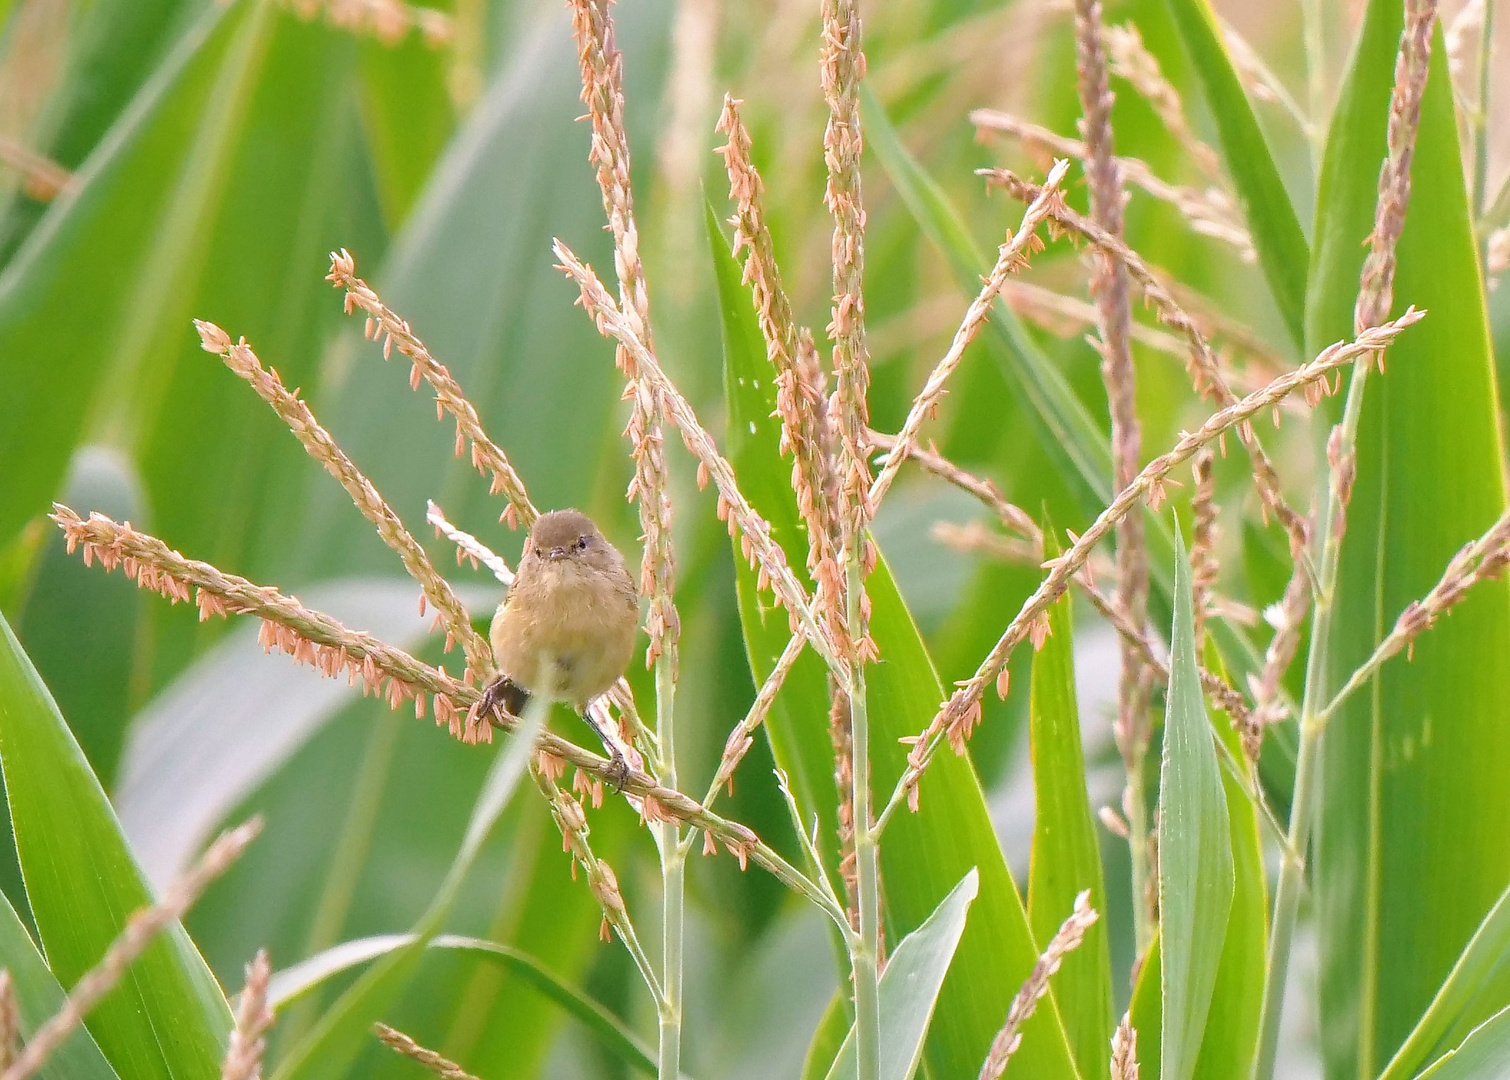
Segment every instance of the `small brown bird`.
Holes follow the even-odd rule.
[[[572,704],[612,752],[614,772],[627,777],[627,763],[586,711],[592,700],[609,690],[626,670],[632,655],[639,623],[638,591],[622,556],[601,534],[590,518],[573,508],[546,513],[536,521],[525,544],[518,571],[491,624],[490,640],[501,675],[484,692],[482,710],[485,715],[499,705],[520,716],[531,693]]]

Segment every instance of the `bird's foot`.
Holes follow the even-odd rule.
[[[623,753],[615,747],[610,746],[611,756],[603,775],[613,788],[616,794],[621,793],[630,775],[631,770]]]
[[[529,699],[529,692],[514,682],[506,675],[501,675],[484,689],[479,708],[480,715],[491,722],[498,723],[505,713],[514,717],[521,717]]]

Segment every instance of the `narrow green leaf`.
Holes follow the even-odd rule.
[[[1175,602],[1161,778],[1158,834],[1159,866],[1159,902],[1162,931],[1162,1017],[1161,1046],[1164,1080],[1189,1080],[1193,1077],[1204,1033],[1233,899],[1234,875],[1227,804],[1196,663],[1189,569],[1182,538],[1176,531]]]
[[[881,846],[883,908],[890,933],[900,936],[923,922],[967,871],[978,866],[981,890],[953,965],[946,977],[925,1050],[929,1070],[948,1076],[976,1075],[1016,991],[1038,957],[1019,894],[1005,864],[980,784],[968,757],[938,754],[921,782],[921,813],[898,812],[888,825]],[[730,411],[728,452],[747,498],[769,523],[791,567],[804,567],[807,547],[789,478],[790,466],[780,456],[772,374],[738,270],[720,233],[711,238],[724,329],[726,392]],[[866,583],[872,606],[871,632],[883,659],[869,670],[872,784],[879,800],[889,797],[906,764],[907,748],[897,740],[919,733],[945,696],[927,651],[883,557]],[[788,772],[805,813],[817,815],[826,856],[832,852],[837,803],[823,666],[819,663],[789,681],[766,726],[777,763]],[[767,676],[789,636],[786,612],[771,609],[757,592],[755,574],[740,560],[736,585],[752,668],[757,682]],[[1056,1009],[1044,1008],[1031,1017],[1008,1075],[1069,1075],[1074,1069]]]
[[[965,928],[969,908],[978,891],[978,873],[973,869],[949,893],[925,922],[901,941],[888,959],[880,984],[881,1041],[880,1046],[880,1074],[883,1080],[910,1080],[921,1061],[924,1041],[942,984]],[[828,1074],[828,1080],[846,1080],[857,1068],[854,1030],[852,1025]]]
[[[1414,1074],[1433,1052],[1468,1038],[1471,1027],[1468,1017],[1482,1016],[1504,1005],[1502,989],[1510,959],[1510,887],[1486,915],[1419,1022],[1381,1075],[1379,1080],[1406,1080]]]
[[[1162,1073],[1161,1037],[1163,1021],[1161,941],[1157,932],[1138,971],[1129,1010],[1131,1023],[1137,1035],[1137,1059],[1140,1065],[1139,1080],[1160,1080]]]
[[[528,768],[536,737],[551,707],[547,698],[532,698],[519,726],[497,755],[475,803],[463,841],[440,888],[405,943],[380,958],[325,1012],[312,1032],[291,1049],[274,1074],[274,1080],[312,1080],[340,1076],[354,1060],[368,1036],[371,1023],[396,1000],[422,959],[426,945],[436,936],[454,904],[465,877]]]
[[[28,899],[50,967],[59,982],[70,987],[98,961],[134,911],[151,905],[152,897],[104,793],[52,699],[6,623],[0,617],[0,762]],[[86,1020],[88,1029],[116,1071],[132,1080],[217,1075],[231,1024],[230,1010],[216,980],[181,926],[174,924],[133,965],[131,975],[107,995]]]
[[[1050,608],[1050,636],[1033,656],[1029,713],[1035,808],[1027,907],[1034,938],[1041,946],[1051,940],[1082,890],[1090,889],[1092,907],[1104,915],[1107,910],[1100,851],[1087,788],[1074,680],[1072,600],[1068,593]],[[1081,946],[1066,957],[1052,987],[1080,1076],[1086,1080],[1108,1076],[1108,1043],[1114,1026],[1110,963],[1104,917],[1089,927]],[[1052,525],[1045,524],[1045,558],[1055,558],[1061,551]]]
[[[653,1051],[602,1005],[570,985],[534,957],[520,949],[479,938],[441,934],[426,943],[425,948],[471,954],[494,963],[527,982],[588,1028],[619,1059],[644,1074],[655,1075],[657,1067]],[[308,958],[290,968],[275,973],[269,985],[269,1004],[276,1011],[291,1005],[335,975],[417,943],[415,934],[394,934],[349,940]]]
[[[1217,125],[1227,167],[1242,204],[1260,264],[1292,340],[1299,346],[1304,336],[1307,273],[1310,255],[1301,224],[1282,182],[1278,168],[1219,33],[1208,0],[1166,0]]]
[[[1200,1080],[1218,1080],[1249,1075],[1258,1044],[1266,965],[1268,897],[1258,812],[1241,778],[1235,774],[1232,763],[1244,761],[1240,737],[1226,714],[1218,710],[1211,715],[1213,734],[1226,748],[1220,771],[1227,810],[1234,877],[1232,903],[1194,1075]],[[1208,638],[1205,654],[1208,669],[1222,672],[1221,661]]]
[[[1494,1015],[1472,1031],[1462,1043],[1439,1059],[1420,1075],[1420,1080],[1500,1080],[1510,1073],[1510,1006]]]
[[[8,899],[0,893],[0,965],[10,973],[21,1022],[23,1040],[31,1038],[36,1029],[64,1005],[65,993],[43,959]],[[47,1080],[115,1080],[116,1075],[87,1029],[80,1027],[44,1063],[38,1075]]]
[[[1331,719],[1323,737],[1313,864],[1319,959],[1319,1029],[1329,1077],[1376,1076],[1415,1027],[1482,918],[1510,879],[1510,847],[1488,840],[1487,823],[1510,818],[1510,727],[1503,722],[1510,693],[1510,591],[1503,580],[1483,583],[1415,645],[1413,660],[1396,659]],[[1443,40],[1438,27],[1420,118],[1406,220],[1398,248],[1394,315],[1411,303],[1431,314],[1389,350],[1386,372],[1368,381],[1357,438],[1356,477],[1341,552],[1325,682],[1334,689],[1361,663],[1402,610],[1430,588],[1462,545],[1485,530],[1505,508],[1505,479],[1496,382]],[[1371,0],[1328,138],[1322,174],[1307,319],[1307,350],[1350,335],[1365,239],[1371,231],[1403,12],[1395,0]],[[1485,1009],[1510,1001],[1510,972],[1504,973],[1497,1001],[1483,998]],[[1422,888],[1429,882],[1451,882],[1451,888]]]

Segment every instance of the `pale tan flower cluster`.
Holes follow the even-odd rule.
[[[1034,1012],[1038,1003],[1048,992],[1050,979],[1059,969],[1065,956],[1081,945],[1086,933],[1100,916],[1090,905],[1090,889],[1077,894],[1072,912],[1062,924],[1036,963],[1010,1006],[1005,1023],[995,1038],[979,1075],[980,1080],[999,1080],[1022,1039],[1021,1027]]]
[[[284,0],[298,17],[308,21],[321,16],[332,26],[355,33],[372,36],[385,45],[392,46],[399,44],[413,31],[417,30],[426,44],[432,48],[449,44],[455,35],[452,20],[445,12],[429,7],[415,6],[396,0]]]
[[[228,368],[245,379],[287,425],[308,451],[339,482],[388,546],[398,553],[406,570],[421,586],[424,598],[437,609],[437,619],[446,629],[448,650],[454,642],[461,645],[469,670],[487,678],[494,671],[491,648],[471,624],[470,615],[446,580],[436,571],[425,552],[376,489],[313,416],[306,403],[283,385],[275,370],[265,369],[244,338],[233,343],[227,333],[214,324],[195,320],[205,351],[221,356]]]
[[[892,798],[904,797],[916,809],[918,781],[941,741],[947,738],[957,753],[962,753],[966,741],[981,720],[981,698],[986,689],[996,682],[1017,644],[1030,639],[1037,648],[1048,634],[1047,608],[1063,594],[1074,574],[1084,566],[1096,544],[1112,530],[1119,519],[1146,503],[1155,507],[1163,502],[1165,480],[1173,469],[1228,431],[1298,390],[1325,383],[1330,373],[1360,356],[1384,350],[1399,333],[1425,315],[1411,307],[1395,321],[1367,330],[1352,342],[1340,342],[1329,347],[1310,362],[1274,380],[1270,385],[1209,417],[1196,432],[1183,434],[1172,449],[1149,463],[1064,554],[1048,563],[1050,573],[1024,604],[972,678],[962,683],[924,731],[905,740],[912,748],[907,766]]]
[[[445,1080],[478,1080],[475,1076],[442,1055],[419,1044],[405,1033],[379,1022],[374,1024],[374,1032],[382,1043],[399,1054],[416,1062],[432,1074]]]
[[[503,450],[485,433],[476,410],[447,368],[434,358],[413,332],[408,322],[390,310],[364,280],[356,276],[355,260],[343,249],[331,254],[331,269],[326,279],[345,292],[345,310],[348,315],[359,309],[366,313],[365,334],[372,341],[382,341],[384,359],[389,358],[394,348],[411,360],[410,386],[417,390],[422,379],[430,384],[436,395],[437,420],[449,413],[456,421],[456,456],[461,457],[470,443],[470,459],[474,468],[490,479],[490,494],[503,494],[509,503],[500,519],[512,528],[530,527],[539,514],[527,495],[523,480],[514,469]]]
[[[1115,160],[1125,182],[1172,206],[1188,219],[1192,231],[1224,242],[1235,248],[1244,262],[1256,262],[1257,258],[1250,235],[1240,215],[1225,194],[1213,189],[1202,190],[1166,181],[1156,175],[1147,162],[1119,155]],[[978,109],[971,112],[970,117],[981,139],[994,132],[1010,134],[1031,150],[1086,162],[1091,155],[1085,142],[1060,135],[1042,126],[995,109]]]
[[[834,449],[826,402],[826,378],[809,334],[796,325],[775,259],[772,239],[765,220],[762,197],[763,183],[750,158],[750,137],[739,115],[738,101],[726,95],[717,130],[728,135],[727,143],[717,151],[724,157],[736,214],[730,219],[735,228],[734,255],[747,251],[743,278],[752,290],[759,324],[775,374],[778,410],[782,420],[781,452],[793,454],[792,482],[809,539],[808,569],[815,584],[816,600],[836,640],[845,632],[841,607],[843,583],[836,557],[836,524],[833,505],[837,484]]]
[[[271,976],[271,967],[267,951],[261,948],[246,968],[245,984],[236,1004],[235,1022],[223,1066],[221,1080],[259,1080],[266,1045],[265,1034],[275,1020],[274,1014],[268,1003],[268,989]]]
[[[638,341],[653,355],[648,293],[633,206],[629,148],[624,123],[622,56],[616,45],[608,0],[570,0],[569,7],[578,51],[583,100],[593,131],[589,160],[595,167],[614,248],[622,314]],[[644,544],[640,590],[650,600],[646,626],[650,641],[645,661],[649,667],[664,653],[674,680],[680,623],[672,597],[675,573],[672,539],[672,509],[661,422],[666,410],[659,385],[642,377],[633,351],[621,344],[617,351],[618,365],[629,381],[627,394],[634,404],[625,434],[630,442],[636,471],[627,496],[638,505]]]
[[[1137,1034],[1130,1022],[1130,1016],[1125,1013],[1114,1033],[1111,1045],[1110,1072],[1111,1080],[1139,1080],[1139,1067],[1137,1059]]]

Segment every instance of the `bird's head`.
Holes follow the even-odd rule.
[[[538,518],[531,530],[526,546],[526,558],[551,563],[589,558],[607,545],[591,518],[573,508],[546,513]]]

